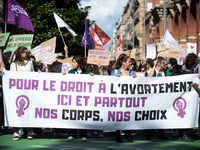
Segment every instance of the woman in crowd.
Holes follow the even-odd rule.
[[[185,69],[180,73],[172,73],[171,76],[186,74],[193,74],[194,72],[194,68],[197,63],[197,58],[196,54],[192,53],[190,53],[186,56],[185,63]],[[190,129],[188,128],[186,129],[178,129],[179,135],[179,139],[178,139],[179,141],[188,142],[195,142],[195,140],[190,138],[189,135],[189,131]],[[192,86],[195,87],[196,90],[196,87],[194,85]]]
[[[73,69],[72,69],[67,73],[72,74],[90,74],[90,73],[85,67],[85,62],[83,57],[78,55],[76,56],[74,56],[72,60],[72,65]],[[70,141],[74,140],[77,135],[77,129],[70,129],[68,133],[69,137],[68,136],[67,140]],[[79,130],[80,136],[82,141],[87,141],[87,130],[85,129],[81,129]],[[92,73],[91,75],[93,75]]]
[[[29,53],[27,48],[23,46],[21,46],[15,51],[14,55],[15,53],[15,60],[11,63],[10,70],[11,71],[28,72],[34,72],[34,68],[33,63],[30,59],[29,61]],[[14,126],[13,130],[14,134],[13,135],[13,140],[19,140],[22,133],[23,133],[22,129],[16,128]],[[33,133],[31,128],[26,128],[26,129],[28,133],[27,137],[28,139],[32,139],[33,137]]]
[[[121,54],[118,58],[115,64],[113,69],[114,69],[111,74],[111,76],[119,76],[117,77],[124,76],[129,76],[136,77],[136,75],[135,71],[131,70],[130,69],[130,68],[132,64],[131,59],[125,54]],[[127,141],[129,142],[133,142],[132,135],[132,134],[131,130],[125,130],[125,136],[127,137]],[[116,141],[118,142],[122,142],[121,133],[120,135],[120,130],[116,130]]]
[[[137,64],[135,59],[134,58],[130,58],[131,60],[131,65],[130,70],[136,71],[137,69]]]

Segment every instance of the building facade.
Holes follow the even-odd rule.
[[[145,44],[156,44],[162,42],[164,35],[164,16],[163,12],[164,4],[164,0],[129,0],[128,4],[124,7],[123,14],[120,19],[116,25],[116,36],[112,39],[115,39],[115,42],[112,44],[117,46],[120,36],[123,41],[123,45],[125,50],[130,50],[134,48],[136,49],[136,59],[140,59],[145,56]],[[166,0],[166,30],[168,30],[179,44],[193,43],[197,43],[197,53],[200,53],[200,22],[199,24],[200,16],[200,0]],[[145,11],[145,27],[144,24],[144,9]]]

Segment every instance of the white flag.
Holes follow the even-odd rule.
[[[77,36],[77,34],[64,22],[57,14],[53,13],[54,15],[54,17],[58,26],[58,28],[65,27],[69,30],[68,31],[73,35],[71,36]]]
[[[179,45],[176,41],[168,31],[169,30],[166,30],[163,41],[162,40],[162,44],[166,44],[167,45],[175,48],[181,51],[183,58],[184,58],[186,54],[185,53],[185,52]]]

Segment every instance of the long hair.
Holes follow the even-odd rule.
[[[198,62],[197,61],[197,55],[193,53],[189,53],[186,57],[185,62],[186,69],[190,70],[191,69],[192,69],[196,66]]]
[[[177,65],[177,60],[175,58],[171,58],[170,57],[169,62],[171,65],[173,67]]]
[[[27,50],[27,48],[23,46],[19,46],[21,47],[18,47],[16,51],[14,52],[15,58],[14,62],[16,62],[20,64],[24,64],[24,58],[20,55],[23,53]],[[28,57],[29,57],[29,56],[28,55]]]
[[[131,62],[133,66],[134,66],[132,70],[135,71],[136,71],[137,67],[137,64],[135,59],[133,58],[131,58]]]
[[[72,60],[72,61],[75,60],[78,64],[80,68],[83,73],[86,72],[85,66],[85,62],[83,57],[80,55],[76,55],[78,56],[74,56]]]
[[[127,61],[127,60],[129,57],[125,54],[123,53],[122,55],[121,53],[117,60],[115,64],[114,65],[113,69],[120,69],[122,67],[122,63]]]
[[[152,69],[154,65],[154,63],[153,59],[149,58],[145,60],[147,61],[145,62],[144,66],[145,70],[144,68],[145,72],[148,70],[147,65],[149,65]]]

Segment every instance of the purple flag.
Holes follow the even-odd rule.
[[[81,46],[85,47],[85,43],[86,44],[86,48],[89,49],[94,49],[95,47],[95,45],[93,39],[89,30],[89,29],[86,18],[85,19],[85,30],[84,35],[82,39]]]
[[[24,28],[24,29],[32,31],[34,34],[34,31],[33,26],[29,17],[26,11],[14,0],[7,0],[6,9],[6,14],[5,19],[6,23],[15,25],[19,27]]]

